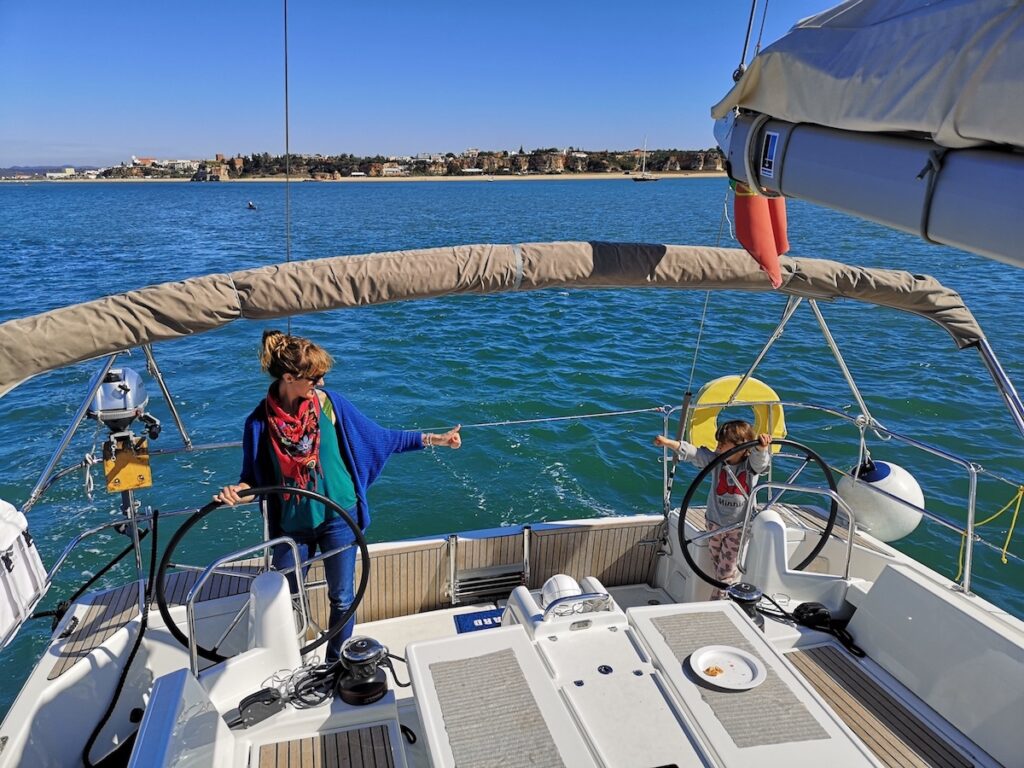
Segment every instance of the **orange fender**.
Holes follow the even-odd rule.
[[[782,255],[788,252],[790,247],[787,232],[787,224],[786,201],[784,197],[779,196],[767,198],[769,212],[775,244],[778,255]]]
[[[785,203],[783,198],[769,198],[754,193],[745,185],[737,183],[735,191],[734,204],[734,214],[737,238],[742,246],[750,253],[770,279],[773,288],[779,288],[782,283],[779,255],[789,248],[786,234]],[[775,221],[779,222],[779,230],[775,229]],[[782,205],[773,205],[777,201]],[[780,250],[780,246],[784,246],[785,250]]]

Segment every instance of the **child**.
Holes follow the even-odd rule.
[[[759,445],[752,449],[736,453],[712,473],[712,487],[708,498],[706,512],[707,529],[709,533],[723,527],[742,522],[746,500],[758,477],[769,467],[771,435],[767,434],[756,435]],[[654,445],[669,448],[679,453],[680,458],[700,468],[707,466],[717,455],[727,452],[735,446],[755,439],[754,427],[746,421],[737,420],[724,423],[716,432],[717,447],[714,451],[660,435],[655,438]],[[736,581],[738,552],[741,530],[737,528],[709,538],[709,549],[717,579],[730,584]],[[722,590],[715,590],[712,600],[722,599]]]

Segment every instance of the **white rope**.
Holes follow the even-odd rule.
[[[723,200],[723,223],[727,223],[729,226],[729,234],[731,240],[735,240],[736,237],[732,222],[728,214],[728,189]],[[720,225],[718,240],[716,247],[720,246],[722,230],[722,225]]]

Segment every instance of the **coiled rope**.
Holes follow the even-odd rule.
[[[1013,505],[1014,510],[1003,546],[1000,551],[1001,561],[1004,565],[1008,563],[1007,556],[1010,543],[1024,498],[1024,486],[1019,486],[1016,495],[995,514],[975,524],[976,529],[995,520],[1007,511]],[[963,561],[967,535],[962,532],[958,560],[958,571],[953,580],[959,582],[963,574]]]

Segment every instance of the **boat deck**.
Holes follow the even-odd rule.
[[[80,617],[66,637],[67,642],[60,646],[57,658],[48,676],[49,681],[58,678],[123,627],[139,616],[139,582],[133,582],[115,589],[88,597],[84,615]],[[197,598],[201,602],[247,592],[252,575],[258,574],[261,559],[243,560],[224,568],[241,574],[237,576],[215,573],[204,586]],[[166,580],[166,593],[169,605],[181,605],[198,577],[199,571],[180,571],[169,575]]]
[[[543,525],[528,531],[516,530],[509,534],[479,538],[460,538],[455,557],[455,569],[473,569],[489,564],[512,565],[528,550],[531,566],[522,575],[530,588],[539,588],[549,576],[559,573],[596,575],[607,587],[648,582],[655,560],[657,523],[629,518],[618,521],[610,520],[599,526]],[[357,616],[358,624],[443,608],[451,604],[446,591],[451,562],[448,543],[441,539],[399,543],[393,548],[378,550],[372,554],[374,576]],[[95,596],[65,642],[58,647],[56,660],[48,679],[56,679],[139,615],[138,583],[133,583]],[[259,569],[263,560],[254,557],[223,568],[240,574],[214,573],[197,597],[198,603],[246,593],[251,578]],[[309,597],[311,623],[315,627],[327,627],[329,607],[321,562],[313,565],[305,579],[311,586]],[[168,575],[166,593],[170,605],[182,605],[199,572],[188,570]],[[783,508],[807,527],[821,529],[823,523],[819,518],[787,504]],[[701,530],[707,528],[701,507],[690,510],[686,520]],[[875,548],[858,536],[858,545]],[[842,539],[846,531],[835,530],[834,535]]]
[[[965,757],[939,733],[918,716],[910,707],[884,688],[865,671],[860,663],[838,647],[828,645],[787,653],[788,659],[882,763],[890,768],[969,768],[975,764]]]
[[[255,768],[394,768],[394,763],[387,726],[379,725],[262,745],[255,751],[250,765]]]

